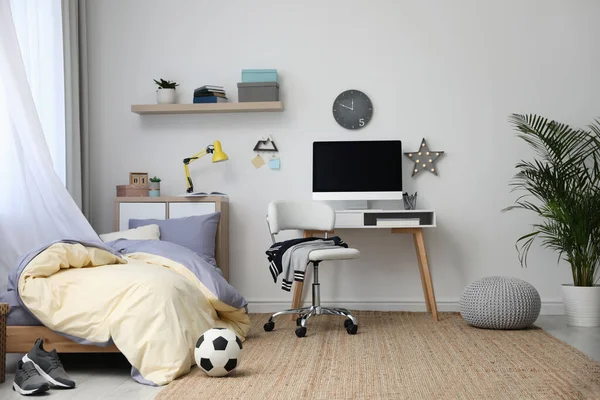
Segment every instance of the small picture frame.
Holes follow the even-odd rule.
[[[129,177],[129,181],[130,185],[140,186],[144,186],[148,185],[148,173],[132,172],[130,172]]]

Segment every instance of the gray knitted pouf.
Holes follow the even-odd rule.
[[[536,289],[529,283],[520,279],[511,277],[492,276],[483,278],[473,282],[466,287],[460,299],[460,313],[467,323],[476,327],[492,329],[521,329],[531,326],[539,316],[541,305],[540,297]]]

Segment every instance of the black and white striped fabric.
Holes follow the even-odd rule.
[[[343,247],[347,248],[349,246],[340,238],[336,236],[327,239],[319,238],[306,238],[294,239],[276,243],[271,246],[266,252],[267,258],[269,262],[269,270],[275,282],[280,274],[284,273],[282,281],[282,289],[286,291],[291,291],[293,281],[298,281],[303,282],[305,277],[306,267],[308,263],[308,254],[313,250],[339,247]]]

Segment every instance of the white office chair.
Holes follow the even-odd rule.
[[[285,230],[324,231],[327,238],[327,232],[332,230],[335,224],[335,211],[326,204],[315,202],[272,201],[268,206],[267,222],[272,241],[276,243],[274,235]],[[356,334],[358,329],[358,321],[347,309],[322,307],[320,303],[320,287],[318,269],[321,261],[354,259],[359,257],[360,253],[357,249],[340,247],[333,249],[323,249],[313,250],[309,255],[309,261],[313,267],[312,306],[275,312],[264,326],[265,331],[272,331],[275,325],[273,319],[278,316],[288,314],[300,314],[296,321],[298,327],[295,332],[298,337],[304,337],[306,333],[306,324],[309,318],[323,314],[341,316],[346,317],[344,325],[349,334]]]

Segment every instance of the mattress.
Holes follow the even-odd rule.
[[[42,324],[39,320],[29,313],[24,307],[20,305],[17,299],[16,292],[11,291],[0,293],[0,303],[9,303],[10,309],[7,319],[7,326],[41,326]]]

